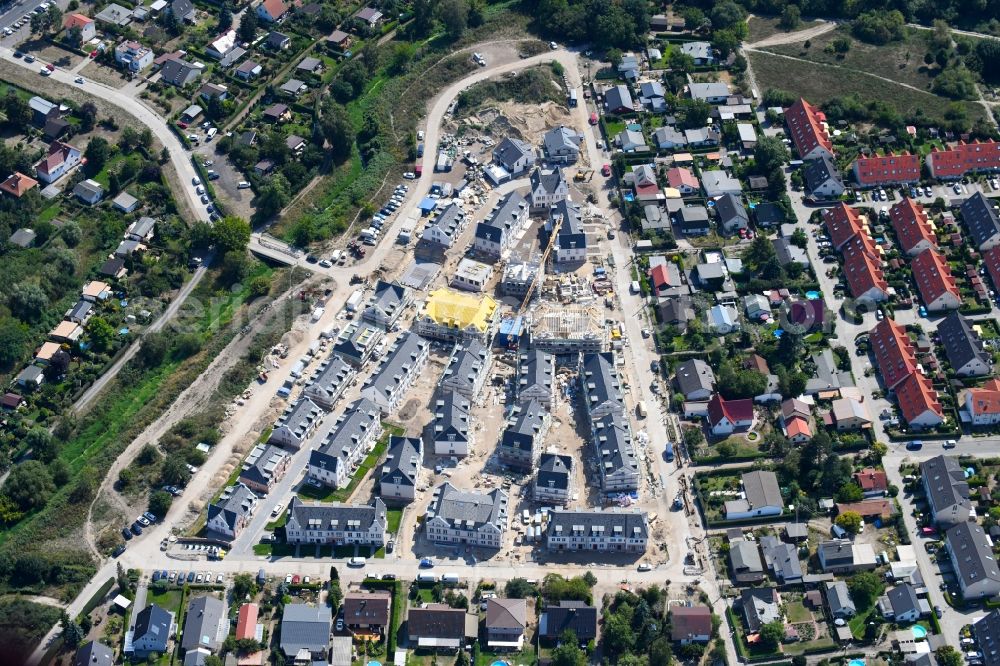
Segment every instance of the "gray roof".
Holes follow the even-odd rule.
[[[455,391],[445,391],[442,396],[435,401],[434,411],[433,432],[433,440],[469,441],[470,416],[469,418],[470,405],[469,401]]]
[[[754,542],[742,540],[731,544],[730,549],[730,557],[732,566],[735,573],[747,572],[748,573],[758,573],[763,575],[764,567],[759,553],[758,544]]]
[[[754,471],[742,474],[742,483],[747,501],[751,507],[755,509],[766,506],[775,506],[782,509],[784,505],[775,473],[770,471]]]
[[[723,195],[715,201],[715,210],[721,223],[726,224],[734,221],[741,222],[745,225],[749,225],[749,216],[739,197],[728,193]]]
[[[453,239],[464,222],[465,213],[461,207],[456,203],[452,203],[440,210],[431,222],[426,225],[423,235],[426,236],[431,227],[435,227],[444,235]]]
[[[957,566],[957,575],[964,583],[963,588],[988,579],[1000,584],[1000,574],[990,541],[982,527],[972,522],[960,522],[946,532],[946,540],[954,562]]]
[[[712,391],[715,383],[715,377],[712,368],[705,362],[699,359],[690,359],[679,366],[676,371],[675,380],[680,391],[686,396],[700,390]]]
[[[851,566],[854,562],[854,552],[851,541],[846,539],[831,539],[822,542],[819,544],[817,553],[821,563],[825,563],[825,568],[828,569],[845,566]]]
[[[224,521],[231,529],[235,529],[238,520],[249,512],[256,502],[258,496],[242,483],[237,483],[228,496],[208,506],[208,521],[213,520],[217,515],[222,514]]]
[[[172,0],[170,7],[170,11],[175,15],[182,19],[194,13],[195,9],[191,0]]]
[[[897,616],[915,611],[920,614],[920,603],[915,590],[914,586],[909,583],[904,583],[889,590],[886,594],[894,614]]]
[[[808,253],[803,249],[793,244],[789,238],[785,237],[774,238],[772,242],[779,261],[782,264],[797,263],[803,265],[809,265]]]
[[[268,485],[273,480],[276,468],[280,466],[289,455],[286,451],[277,446],[258,443],[243,462],[243,470],[240,475],[240,479],[264,485]]]
[[[720,138],[719,131],[707,126],[705,127],[688,129],[684,130],[685,139],[689,143],[694,144],[714,142],[718,142]]]
[[[593,426],[594,443],[597,453],[601,476],[605,486],[616,485],[616,480],[620,479],[626,483],[638,483],[639,466],[628,420],[621,412],[613,412],[600,418]]]
[[[922,479],[935,520],[949,522],[966,521],[973,509],[970,499],[970,489],[963,470],[955,458],[941,455],[922,462],[920,468]]]
[[[699,205],[693,206],[683,206],[677,213],[677,220],[679,225],[684,226],[702,226],[707,227],[709,218],[708,212],[706,207]]]
[[[292,78],[285,82],[279,89],[283,92],[293,94],[297,94],[306,84],[300,80]]]
[[[486,525],[492,525],[503,532],[507,526],[507,516],[508,496],[503,490],[495,489],[488,493],[459,490],[450,483],[446,482],[434,490],[434,496],[427,510],[427,520],[438,519],[446,521],[454,529],[469,531],[477,530]]]
[[[622,388],[615,364],[613,352],[585,354],[582,361],[581,379],[584,387],[586,406],[591,411],[609,402],[618,411],[624,411],[624,405]]]
[[[768,568],[779,582],[793,582],[801,579],[803,575],[801,564],[799,560],[797,546],[782,542],[775,537],[766,536],[760,539],[764,559]]]
[[[97,181],[87,179],[79,182],[74,188],[73,193],[78,196],[87,198],[91,198],[96,195],[99,196],[103,194],[103,189]]]
[[[280,640],[280,646],[286,656],[294,658],[301,649],[305,649],[312,653],[324,653],[328,650],[332,618],[331,609],[325,605],[312,606],[300,603],[291,603],[284,606],[281,623]]]
[[[280,47],[285,42],[290,40],[289,36],[277,31],[272,31],[267,35],[266,44],[271,47]]]
[[[756,632],[765,624],[780,619],[779,599],[775,588],[767,587],[745,589],[741,591],[741,605],[751,632]]]
[[[99,641],[90,641],[79,647],[73,659],[72,666],[113,666],[114,662],[114,652],[106,645]]]
[[[653,132],[652,136],[658,147],[662,147],[668,144],[681,146],[686,145],[687,141],[685,134],[672,126],[659,127]]]
[[[518,367],[519,379],[518,393],[537,387],[550,393],[554,390],[555,382],[555,363],[552,355],[540,350],[531,350],[520,354]]]
[[[161,80],[168,83],[179,86],[183,86],[200,76],[201,70],[192,63],[187,62],[178,58],[173,58],[163,63],[160,72]]]
[[[517,162],[526,157],[533,157],[534,153],[533,147],[528,143],[515,138],[506,137],[493,149],[493,159],[509,171],[513,171],[517,169]]]
[[[426,357],[429,347],[429,341],[414,332],[404,332],[398,338],[376,373],[369,377],[362,390],[372,390],[383,396],[392,396],[406,382],[406,378],[417,370],[418,360],[421,356]]]
[[[649,533],[646,513],[638,510],[606,509],[563,509],[559,508],[549,512],[548,531],[549,536],[595,536],[618,537],[630,539],[647,539]]]
[[[303,394],[322,406],[332,406],[354,374],[353,368],[336,353],[332,354],[320,364],[310,379]]]
[[[481,385],[479,379],[486,370],[486,361],[490,351],[477,340],[473,340],[465,343],[456,344],[447,366],[442,374],[441,381],[442,386],[447,382],[448,386],[454,390],[473,391],[477,385]]]
[[[547,415],[546,411],[539,402],[533,400],[525,405],[515,407],[505,429],[500,438],[500,448],[517,449],[533,453],[536,445],[536,438],[543,429]]]
[[[614,112],[622,108],[634,110],[634,104],[631,95],[627,86],[623,85],[618,85],[606,90],[605,97],[606,108],[610,111]]]
[[[953,369],[957,371],[970,362],[977,361],[988,366],[991,358],[984,350],[983,345],[972,328],[971,322],[956,311],[951,311],[939,324],[937,330],[949,361]]]
[[[274,428],[284,428],[288,430],[298,439],[303,439],[323,413],[321,409],[308,398],[301,398],[287,409],[276,422]]]
[[[408,300],[407,288],[396,282],[391,283],[380,280],[376,284],[374,291],[362,315],[364,320],[377,324],[379,319],[385,319],[392,322],[397,318]]]
[[[127,229],[127,233],[139,237],[145,237],[154,231],[156,220],[148,216],[144,216],[132,223]]]
[[[726,191],[742,191],[742,187],[737,179],[734,178],[724,171],[720,170],[711,170],[709,171],[703,171],[701,178],[703,188],[708,196],[719,196]]]
[[[844,613],[852,615],[856,613],[856,607],[852,599],[845,581],[836,581],[827,583],[826,594],[831,613],[835,614]]]
[[[9,238],[9,242],[20,247],[25,248],[30,247],[34,242],[37,234],[34,230],[26,228],[21,228],[14,232]]]
[[[979,649],[982,653],[985,666],[1000,666],[1000,610],[994,609],[985,616],[972,624],[972,632]]]
[[[568,490],[573,463],[572,457],[549,453],[542,453],[539,460],[536,482],[536,486],[548,489]],[[550,513],[550,524],[552,519]]]
[[[712,48],[711,43],[704,41],[696,41],[694,42],[688,42],[681,45],[681,52],[695,59],[701,59],[705,60],[713,58]]]
[[[558,604],[548,605],[544,609],[539,626],[539,631],[542,636],[549,638],[559,638],[568,630],[572,630],[581,642],[586,642],[596,637],[597,630],[598,614],[597,608],[582,601],[570,600],[561,600]]]
[[[691,98],[699,100],[707,100],[711,98],[725,97],[729,95],[729,85],[719,82],[710,82],[708,83],[692,83],[688,85],[689,91]]]
[[[1000,219],[994,207],[994,201],[986,198],[981,192],[976,192],[961,205],[962,216],[968,228],[977,247],[1000,233]]]
[[[333,347],[335,351],[347,360],[352,360],[360,363],[366,359],[370,353],[373,346],[377,344],[384,336],[380,328],[366,322],[354,322],[346,327],[339,335]]]
[[[557,241],[559,248],[567,250],[587,247],[587,239],[582,219],[581,207],[567,199],[552,206],[550,210],[550,218],[554,219],[559,215],[562,219],[562,224],[560,228]]]
[[[377,404],[366,398],[359,398],[349,406],[341,415],[319,449],[313,450],[310,454],[310,466],[333,470],[338,465],[351,458],[360,443],[371,429],[379,427],[381,411]]]
[[[524,197],[517,191],[513,191],[505,196],[494,208],[486,219],[478,224],[476,230],[476,237],[489,239],[499,243],[503,235],[507,233],[516,218],[520,215],[521,211],[528,208],[528,204]]]
[[[807,191],[812,192],[817,188],[829,180],[833,180],[842,187],[844,186],[840,173],[832,159],[827,154],[823,153],[820,157],[804,161],[803,174],[805,179]]]
[[[384,528],[386,524],[386,508],[381,499],[376,498],[371,505],[331,503],[304,503],[295,495],[289,504],[287,525],[293,530],[341,531],[366,532],[380,525]],[[284,648],[284,635],[282,635],[282,645]]]
[[[381,482],[397,485],[407,485],[414,486],[422,463],[423,449],[421,439],[404,437],[392,436],[389,441],[388,451],[382,464],[379,476]]]
[[[312,72],[322,65],[322,61],[320,59],[313,57],[305,57],[296,67],[296,69]]]
[[[812,359],[815,369],[812,377],[807,380],[805,393],[809,394],[846,387],[855,386],[850,371],[840,371],[834,358],[832,350],[828,348],[821,352],[813,355]]]
[[[80,299],[66,314],[66,318],[71,320],[75,319],[82,320],[88,315],[93,306],[93,303],[84,299]]]
[[[198,596],[190,601],[185,618],[183,634],[181,642],[182,649],[189,651],[199,647],[204,647],[214,652],[218,650],[229,628],[228,616],[226,618],[226,603],[212,596]]]
[[[540,188],[544,193],[549,194],[556,192],[565,181],[562,169],[558,168],[544,170],[536,167],[530,174],[529,180],[531,191],[533,192]]]
[[[663,85],[658,81],[651,81],[647,82],[643,82],[639,84],[639,94],[641,98],[654,98],[659,97],[661,98],[665,96],[665,91]]]
[[[170,629],[173,622],[173,617],[171,613],[154,603],[140,611],[136,618],[134,627],[133,640],[145,639],[151,647],[157,645],[163,646],[164,650],[170,638]]]
[[[666,323],[675,324],[685,327],[690,320],[694,318],[694,311],[691,297],[687,295],[681,295],[681,296],[665,298],[660,303],[660,311],[662,320]]]
[[[543,143],[546,154],[553,155],[569,152],[579,152],[583,137],[571,128],[560,126],[551,129],[543,135]]]

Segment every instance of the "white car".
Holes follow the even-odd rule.
[[[419,130],[417,133],[417,140],[419,141],[423,141],[425,136],[425,132],[423,130]]]
[[[196,186],[201,185],[201,181],[199,177],[196,176],[192,178],[192,184]]]
[[[416,178],[416,174],[413,172],[408,172],[410,171],[402,173],[402,177],[408,180],[412,180]]]
[[[75,83],[79,84],[83,84],[84,82],[84,78],[81,76],[79,76],[75,78]]]
[[[271,515],[276,517],[279,516],[283,508],[283,504],[279,503],[272,511]]]
[[[188,134],[187,137],[188,140],[193,142],[197,142],[199,140],[197,135],[193,134]]]
[[[205,188],[200,185],[196,187],[196,193],[200,195],[205,193]]]
[[[248,189],[252,186],[249,182],[245,181],[239,181],[237,185],[238,190],[239,189]]]
[[[640,563],[638,566],[638,571],[643,572],[651,571],[652,568],[650,564],[646,563]]]
[[[957,183],[955,183],[953,187],[953,191],[957,194],[962,194],[963,190],[961,184]]]
[[[210,160],[207,160],[203,161],[203,166],[208,167],[212,166],[214,165],[214,161],[209,159]]]

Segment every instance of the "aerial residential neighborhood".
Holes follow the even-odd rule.
[[[0,301],[0,653],[3,664],[265,666],[692,664],[1000,666],[1000,374],[1000,44],[997,8],[939,0],[923,3],[689,2],[364,3],[21,0],[0,5],[0,256],[8,284]]]

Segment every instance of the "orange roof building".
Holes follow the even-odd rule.
[[[828,132],[825,115],[818,109],[809,104],[806,100],[801,98],[785,110],[784,114],[791,138],[801,159],[811,159],[823,156],[834,157],[833,145]]]
[[[906,197],[900,202],[893,205],[889,210],[890,219],[897,236],[901,248],[906,254],[913,256],[926,249],[937,248],[937,240],[932,226],[922,206],[910,198]]]
[[[64,20],[63,27],[68,30],[74,28],[79,28],[83,29],[90,25],[94,24],[94,20],[80,13],[73,13],[66,16]]]
[[[795,416],[791,418],[783,421],[783,428],[785,436],[793,443],[803,443],[812,438],[813,434],[810,426],[808,420],[800,416]]]
[[[860,234],[867,235],[864,223],[859,213],[854,209],[841,202],[832,207],[823,210],[822,215],[833,246],[836,250],[840,250],[848,241]]]
[[[854,474],[855,480],[866,496],[879,496],[886,492],[888,488],[887,474],[884,470],[868,467]]]
[[[21,197],[28,191],[38,185],[38,181],[26,175],[16,171],[0,184],[0,190],[17,198]]]
[[[898,155],[892,153],[867,157],[859,157],[853,164],[854,177],[861,187],[872,187],[882,185],[909,183],[915,183],[920,180],[921,172],[920,156],[905,152]]]
[[[943,410],[930,380],[919,372],[913,372],[895,387],[896,398],[901,412],[904,419],[911,428],[930,428],[941,424],[944,420]]]
[[[245,603],[239,608],[236,632],[236,640],[255,639],[256,635],[257,622],[259,609],[257,603]]]
[[[932,149],[925,159],[932,177],[945,179],[959,178],[970,172],[983,171],[992,171],[1000,169],[1000,144],[991,139],[987,141],[960,142],[945,150]]]
[[[891,390],[916,371],[917,365],[913,346],[903,326],[889,318],[885,318],[872,329],[869,336],[871,348],[884,384],[887,389]]]
[[[952,310],[957,309],[961,306],[962,298],[948,264],[943,255],[935,249],[927,249],[914,257],[911,263],[911,269],[926,308],[930,311]]]
[[[668,186],[679,190],[683,193],[688,193],[698,191],[700,186],[698,179],[690,169],[681,167],[673,167],[667,171]]]
[[[981,387],[965,390],[964,403],[965,411],[969,414],[972,424],[976,426],[994,425],[1000,423],[1000,379],[992,378]]]
[[[853,297],[858,300],[868,300],[878,302],[887,300],[889,286],[884,274],[881,257],[870,238],[867,234],[861,234],[842,247],[842,251],[844,259],[844,274]]]
[[[35,356],[35,360],[44,363],[49,363],[56,353],[60,351],[61,347],[58,343],[52,342],[44,342]]]

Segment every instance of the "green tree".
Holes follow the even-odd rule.
[[[8,124],[14,129],[20,131],[27,129],[31,122],[32,116],[32,111],[26,100],[22,99],[13,89],[10,89],[3,101],[3,110],[6,116]]]
[[[219,8],[217,31],[220,34],[228,32],[232,26],[233,22],[233,13],[228,3],[224,2]],[[256,13],[248,9],[247,13]]]
[[[87,174],[92,177],[100,173],[106,164],[112,153],[112,148],[108,141],[102,137],[98,136],[91,139],[85,151],[85,156],[87,161],[85,169]]]
[[[20,360],[27,350],[27,346],[30,338],[27,328],[24,324],[10,317],[0,317],[0,369],[6,370],[12,368],[15,363]]]
[[[42,462],[35,460],[28,460],[13,467],[2,488],[3,494],[10,498],[21,510],[28,511],[44,506],[55,489],[49,470]]]
[[[253,575],[248,573],[242,573],[236,575],[233,580],[233,599],[240,602],[247,598],[251,599],[256,596],[259,590]]]
[[[249,243],[252,231],[248,222],[236,216],[228,215],[215,223],[213,234],[214,242],[222,252],[239,251],[245,251]]]
[[[946,645],[939,648],[935,654],[939,666],[962,666],[964,662],[961,653],[952,646]]]
[[[186,484],[190,476],[187,464],[182,454],[178,453],[169,454],[161,467],[160,474],[160,481],[168,485],[182,486]]]
[[[266,275],[258,275],[251,279],[249,286],[251,296],[255,298],[267,295],[270,291],[271,281],[270,277]]]
[[[455,666],[469,666],[470,660],[468,653],[464,650],[459,650],[455,662]]]
[[[862,522],[862,518],[857,512],[851,511],[846,511],[838,515],[834,523],[852,535],[857,534],[861,528]]]
[[[858,608],[867,608],[872,606],[881,595],[884,589],[884,585],[880,576],[874,572],[870,571],[864,571],[854,574],[848,581],[848,587],[853,598]]]
[[[64,643],[69,649],[75,649],[80,645],[85,637],[84,633],[79,624],[71,619],[65,610],[62,610],[60,618],[60,623],[63,629],[62,636]]]
[[[537,586],[527,581],[527,579],[518,577],[508,580],[505,586],[505,596],[509,598],[524,598],[537,596],[539,592]]]
[[[957,100],[972,100],[978,98],[975,79],[972,73],[966,67],[948,67],[936,76],[932,84],[932,91],[939,95]]]
[[[873,10],[861,14],[852,22],[852,29],[856,37],[864,41],[878,45],[903,39],[905,26],[905,18],[899,10]]]
[[[65,243],[70,247],[75,247],[82,241],[82,231],[78,223],[74,220],[67,220],[63,225],[61,231],[61,235]]]
[[[146,368],[154,368],[160,365],[167,356],[171,344],[170,335],[162,332],[153,332],[148,334],[143,337],[139,352],[139,357]]]
[[[172,504],[173,497],[170,493],[163,490],[157,490],[150,496],[149,505],[149,511],[161,518],[165,517]]]
[[[808,242],[808,236],[802,228],[796,228],[791,237],[790,242],[799,248],[806,249]]]
[[[712,26],[715,30],[724,30],[743,23],[746,17],[746,12],[742,7],[731,0],[724,0],[721,2],[717,2],[712,9],[710,15]]]
[[[552,651],[551,658],[551,662],[552,666],[586,666],[587,662],[586,654],[579,648],[579,641],[575,633],[568,629],[562,636],[560,640],[560,644]]]
[[[773,652],[779,647],[784,635],[784,625],[779,619],[762,626],[760,632],[760,642],[765,649]]]
[[[354,131],[349,114],[343,106],[331,100],[327,100],[323,107],[319,125],[323,136],[330,145],[329,151],[331,156],[335,161],[340,162],[350,156],[354,141]]]
[[[769,174],[774,171],[780,169],[787,163],[790,158],[788,149],[778,137],[767,136],[759,139],[754,150],[754,159],[756,164],[763,173]]]
[[[49,431],[41,427],[35,427],[30,430],[25,437],[24,442],[27,447],[31,450],[34,458],[48,464],[58,455],[59,449],[59,444],[52,436]]]
[[[43,290],[37,283],[18,283],[12,287],[8,301],[8,306],[13,314],[23,321],[31,323],[39,321],[41,316],[48,304],[48,298]]]
[[[339,608],[340,605],[343,598],[343,594],[341,588],[339,580],[331,580],[329,584],[328,599],[331,606],[335,609]]]
[[[86,325],[86,329],[91,343],[94,349],[99,352],[105,352],[111,349],[113,345],[115,336],[115,331],[108,321],[103,317],[98,315],[91,318]]]
[[[467,28],[469,9],[467,0],[438,0],[435,15],[437,19],[444,25],[447,37],[451,40],[454,41],[461,37]]]
[[[779,24],[784,30],[789,31],[797,29],[801,23],[801,9],[796,5],[790,4],[785,6],[784,10],[782,12]]]
[[[259,22],[256,12],[252,11],[245,11],[242,16],[238,30],[238,36],[241,41],[246,42],[253,42],[255,38]]]

